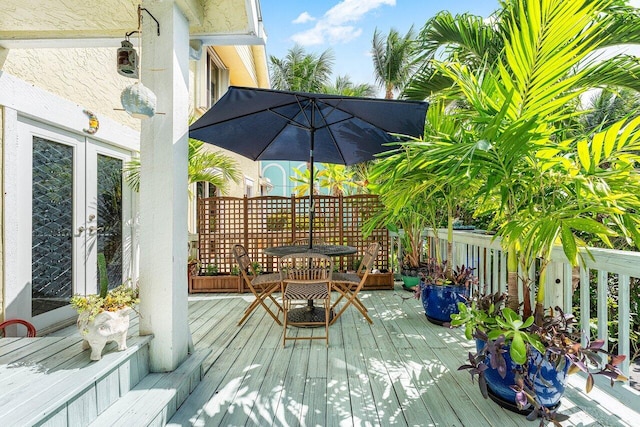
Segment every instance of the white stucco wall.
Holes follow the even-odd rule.
[[[105,115],[129,127],[140,130],[140,121],[129,116],[126,112],[114,110],[122,107],[120,101],[120,94],[125,87],[134,83],[134,79],[121,76],[116,72],[116,48],[98,48],[90,49],[66,48],[64,49],[10,49],[8,53],[2,70],[32,84],[85,107],[92,111],[100,120],[100,115]]]
[[[135,129],[140,129],[140,120],[131,117],[125,112],[114,109],[121,109],[120,94],[125,87],[131,84],[136,80],[120,76],[116,70],[116,49],[110,48],[78,49],[69,48],[65,49],[13,49],[9,50],[2,70],[34,85],[88,108],[98,116],[105,115]],[[251,178],[257,185],[259,177],[259,164],[229,151],[222,150],[238,162],[243,174]],[[190,61],[190,99],[191,111],[195,111],[193,107],[195,103],[193,93],[197,70],[196,61]],[[243,182],[237,184],[231,183],[228,195],[239,197],[245,194],[245,186]],[[252,65],[247,57],[248,63],[243,65]],[[214,150],[221,150],[214,147],[210,147]],[[260,187],[256,187],[257,195]]]

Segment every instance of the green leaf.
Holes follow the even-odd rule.
[[[585,170],[589,171],[591,168],[591,159],[590,159],[588,143],[586,140],[580,140],[577,144],[577,150],[579,159],[582,166]]]
[[[561,230],[561,237],[563,250],[568,259],[572,264],[572,265],[576,265],[577,249],[575,239],[570,227],[563,223]]]
[[[618,135],[623,124],[625,123],[626,119],[617,122],[610,126],[606,133],[604,144],[604,155],[607,159],[611,154],[615,145]]]
[[[507,307],[506,307],[502,309],[502,313],[508,323],[513,324],[515,323],[513,322],[520,321],[521,323],[521,319],[519,315],[513,310]]]
[[[596,234],[611,235],[616,235],[613,231],[601,223],[589,218],[574,218],[572,219],[567,219],[563,223],[575,230]]]
[[[600,164],[601,157],[603,149],[604,133],[600,132],[595,134],[591,143],[592,159],[593,166],[595,167]]]
[[[511,344],[510,353],[511,357],[515,363],[522,365],[526,362],[526,346],[522,337],[521,333],[517,333],[513,336]]]

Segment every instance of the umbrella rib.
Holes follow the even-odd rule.
[[[290,118],[278,112],[273,110],[270,107],[266,110],[268,111],[288,121],[287,122],[287,123],[293,126],[306,130],[310,130],[311,128],[300,124],[294,121]]]
[[[334,136],[330,129],[329,128],[328,134],[330,135],[331,139],[333,142],[335,147],[338,152],[340,157],[346,165],[346,161],[344,157],[343,153]],[[318,109],[319,114],[321,115],[326,125],[322,127],[330,127],[328,126],[326,117],[323,113],[322,110]],[[352,117],[348,119],[340,120],[342,121],[349,120],[354,117],[353,116],[352,114]],[[337,123],[341,122],[339,121],[340,122],[335,122]]]

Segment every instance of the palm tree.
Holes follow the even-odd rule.
[[[563,0],[508,0],[491,26],[504,43],[495,57],[485,54],[500,44],[488,41],[488,33],[478,39],[465,34],[457,39],[484,49],[469,49],[470,54],[477,51],[478,62],[470,65],[460,60],[464,55],[453,56],[441,61],[432,58],[428,66],[432,74],[450,82],[448,90],[439,93],[463,122],[458,132],[430,135],[426,143],[408,142],[406,148],[415,151],[423,173],[445,180],[463,177],[480,185],[475,198],[483,211],[495,210],[494,222],[508,254],[508,303],[515,311],[519,305],[517,270],[528,271],[537,258],[542,263],[536,293],[536,321],[541,322],[545,289],[545,274],[553,246],[560,242],[568,259],[576,266],[579,260],[582,235],[596,235],[606,243],[611,235],[621,235],[640,247],[640,234],[637,230],[640,220],[640,177],[634,166],[640,161],[640,119],[618,121],[603,130],[567,139],[563,122],[582,113],[574,108],[580,95],[592,87],[615,86],[632,88],[640,85],[629,78],[640,71],[639,65],[625,57],[618,56],[598,62],[593,52],[618,40],[639,42],[638,28],[631,29],[627,24],[637,18],[637,14],[611,0],[586,0],[567,2]],[[528,282],[524,277],[524,315],[530,314]],[[412,82],[413,93],[430,94],[423,82]]]
[[[330,83],[330,77],[332,70],[334,58],[332,51],[328,49],[318,55],[307,53],[304,48],[296,44],[288,52],[284,59],[280,59],[270,55],[270,67],[272,85],[274,89],[294,91],[313,92],[320,92],[322,88]]]
[[[207,182],[212,184],[224,194],[228,191],[229,181],[239,184],[241,177],[241,172],[236,161],[221,152],[212,152],[205,149],[203,142],[195,139],[189,139],[188,150],[188,180],[189,184],[200,182]],[[140,184],[140,159],[133,159],[125,165],[125,181],[134,191],[138,192]]]
[[[319,186],[322,188],[327,188],[332,196],[337,196],[349,194],[351,189],[357,188],[357,184],[353,182],[353,173],[343,165],[337,164],[332,164],[322,163],[323,169],[319,171],[317,175],[319,182]]]
[[[513,24],[519,25],[520,18],[516,16],[514,9],[519,3],[513,0],[501,2],[503,7],[495,12],[488,18],[466,14],[452,16],[450,12],[444,11],[431,18],[423,27],[416,39],[417,57],[421,65],[403,92],[403,96],[410,99],[422,100],[451,86],[453,82],[447,74],[439,71],[435,60],[437,52],[445,52],[442,61],[452,60],[464,64],[474,70],[485,68],[494,68],[504,51],[505,42],[510,43],[514,34],[511,30]],[[640,16],[639,10],[627,5],[620,1],[603,1],[597,0],[597,7],[600,15],[592,18],[605,29],[593,35],[595,44],[600,48],[604,48],[624,44],[638,43],[640,39],[640,26],[636,25]],[[585,72],[581,80],[586,87],[598,87],[604,84],[629,88],[640,92],[640,80],[635,77],[638,69],[637,59],[626,55],[619,55],[607,61],[606,69],[601,69],[598,63],[583,64]],[[586,3],[582,0],[575,4]],[[526,24],[526,17],[522,22]]]
[[[374,31],[371,54],[373,59],[375,78],[380,87],[385,88],[385,99],[394,99],[393,90],[402,90],[412,73],[415,67],[413,60],[413,54],[412,45],[414,37],[413,27],[411,27],[405,35],[401,36],[398,31],[392,28],[386,37],[383,37],[377,29]]]
[[[588,131],[605,128],[629,115],[629,113],[640,110],[640,94],[627,89],[618,91],[604,90],[599,91],[590,98],[587,113],[580,117],[579,121],[584,131]]]
[[[345,76],[337,76],[333,84],[323,87],[321,93],[331,94],[335,94],[347,96],[362,97],[373,97],[377,94],[374,86],[366,83],[362,84],[354,84],[346,74]]]

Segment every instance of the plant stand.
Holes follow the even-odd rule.
[[[215,293],[242,292],[242,283],[239,276],[225,275],[220,275],[218,276],[192,276],[189,281],[189,293]]]
[[[114,312],[110,311],[104,311],[96,315],[94,319],[89,320],[90,313],[85,311],[79,315],[77,325],[80,333],[83,338],[82,348],[85,350],[91,348],[90,360],[96,361],[101,359],[102,352],[107,342],[113,341],[117,343],[119,352],[127,349],[126,340],[129,327],[131,308],[126,308]]]
[[[388,272],[386,273],[370,273],[367,278],[363,288],[363,290],[394,290],[394,276],[393,272]],[[363,274],[359,276],[362,278]]]

